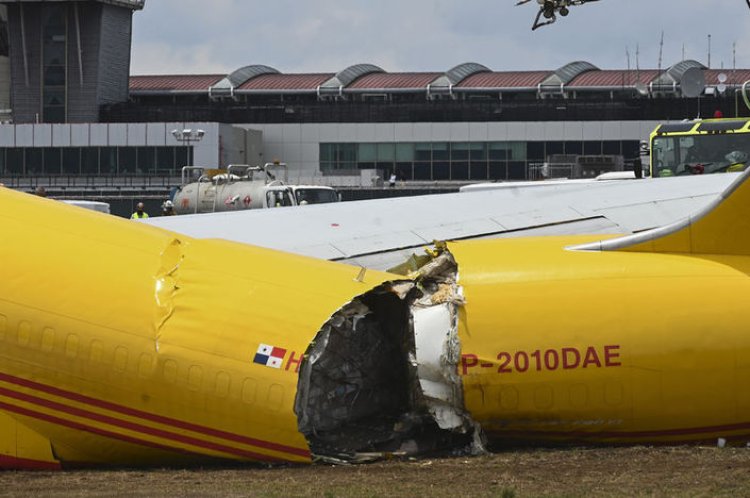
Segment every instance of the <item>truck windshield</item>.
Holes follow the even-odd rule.
[[[277,190],[270,190],[266,193],[267,199],[267,205],[269,208],[278,207],[284,207],[293,205],[291,194],[287,189],[279,189]]]
[[[316,204],[336,202],[338,201],[338,195],[333,189],[313,188],[300,188],[295,191],[298,206],[299,205],[308,204]]]
[[[732,171],[742,171],[746,166],[750,149],[750,133],[728,133],[726,134],[698,134],[686,136],[658,136],[653,139],[652,148],[652,175],[657,176],[669,176],[695,174],[714,173]]]

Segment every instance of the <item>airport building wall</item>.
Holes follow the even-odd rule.
[[[61,176],[94,175],[145,175],[179,176],[181,167],[188,164],[215,165],[220,162],[220,125],[216,123],[145,123],[33,124],[0,124],[0,175],[12,186],[14,177],[36,177],[42,180]],[[173,135],[171,130],[200,129],[206,133],[200,141],[190,143],[178,141]]]
[[[11,119],[10,103],[11,83],[10,68],[7,11],[5,5],[0,5],[0,122],[5,122]]]
[[[289,165],[291,175],[306,181],[313,179],[325,183],[326,176],[356,175],[361,169],[376,169],[383,173],[395,172],[406,180],[521,180],[529,178],[529,171],[536,163],[545,162],[553,155],[621,155],[626,162],[637,155],[639,142],[647,138],[660,121],[561,121],[557,122],[488,122],[426,123],[356,123],[252,124],[236,125],[263,132],[264,157],[268,160],[278,158]]]
[[[358,176],[361,170],[378,170],[381,175],[395,172],[405,180],[521,180],[529,178],[529,172],[536,164],[547,161],[552,155],[620,155],[627,161],[636,155],[639,141],[647,138],[658,121],[602,121],[594,122],[428,123],[252,124],[185,123],[0,124],[0,176],[11,186],[15,178],[32,177],[42,182],[70,176],[179,176],[181,167],[187,164],[212,167],[234,164],[260,164],[278,159],[288,164],[292,181],[334,183],[342,176]],[[200,141],[186,143],[175,139],[172,130],[202,129],[205,134]]]

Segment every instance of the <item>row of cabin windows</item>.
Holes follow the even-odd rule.
[[[154,356],[148,353],[143,353],[136,357],[131,355],[127,347],[119,345],[108,355],[102,342],[95,339],[90,342],[86,351],[77,334],[58,334],[52,327],[45,327],[35,332],[30,322],[22,320],[11,330],[6,316],[0,314],[0,343],[14,343],[23,348],[36,348],[47,355],[59,351],[66,359],[79,361],[87,359],[93,364],[107,363],[115,373],[121,374],[134,370],[140,379],[150,379],[159,374],[166,385],[185,381],[188,389],[196,392],[209,386],[213,395],[219,398],[228,398],[233,387],[230,373],[218,371],[211,382],[204,374],[204,369],[197,365],[190,365],[186,370],[173,359],[166,359],[161,362],[160,369]],[[275,384],[270,385],[264,397],[259,399],[259,385],[257,380],[252,378],[243,378],[239,390],[239,396],[245,404],[251,405],[261,401],[266,408],[277,410],[281,408],[285,395],[283,386]]]

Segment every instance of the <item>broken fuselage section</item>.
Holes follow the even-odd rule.
[[[747,442],[750,432],[750,310],[741,299],[750,293],[750,261],[746,227],[724,224],[702,242],[730,233],[731,240],[702,247],[702,253],[664,251],[570,250],[565,248],[601,240],[600,236],[454,242],[403,265],[407,271],[385,273],[218,240],[199,240],[0,188],[5,237],[0,247],[0,271],[0,412],[18,423],[15,432],[0,431],[0,466],[16,468],[90,466],[200,465],[230,460],[274,463],[314,461],[355,462],[391,455],[416,455],[431,451],[472,452],[487,443],[673,443],[721,438]],[[716,211],[733,223],[745,223],[749,194],[740,188]],[[668,305],[640,305],[657,295]]]
[[[0,468],[105,466],[196,465],[226,461],[306,463],[318,458],[334,461],[360,461],[390,454],[412,455],[435,449],[467,448],[474,439],[473,425],[462,409],[461,386],[456,377],[460,356],[457,339],[457,319],[461,302],[455,265],[415,278],[369,270],[358,276],[359,268],[224,241],[192,239],[159,229],[69,207],[48,200],[0,189],[0,210],[6,214],[0,258],[14,263],[0,266],[0,411],[25,429],[0,433]],[[421,318],[421,309],[441,309],[437,323]],[[439,345],[429,352],[420,347],[420,340]],[[33,448],[34,452],[19,452],[13,448]]]
[[[355,299],[335,313],[324,325],[307,350],[300,372],[295,408],[299,421],[299,430],[308,440],[313,456],[328,462],[361,462],[393,455],[403,456],[445,451],[481,452],[480,432],[464,409],[461,380],[458,374],[460,359],[460,345],[458,337],[458,315],[464,299],[457,281],[457,266],[450,252],[441,250],[413,279],[386,283]]]

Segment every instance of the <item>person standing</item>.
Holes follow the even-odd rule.
[[[176,214],[174,210],[174,206],[172,201],[170,200],[166,200],[162,205],[162,216],[171,216]]]
[[[140,202],[136,205],[136,211],[132,214],[130,219],[145,219],[149,218],[148,212],[147,214],[145,211],[144,203]]]

